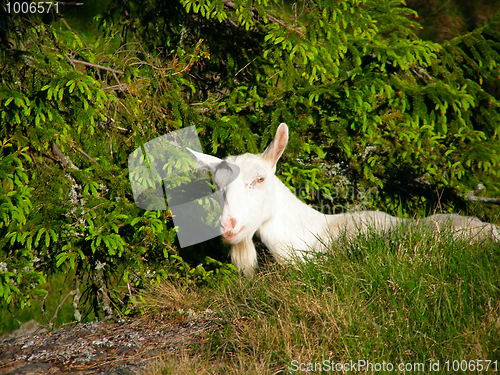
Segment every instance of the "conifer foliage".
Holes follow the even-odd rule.
[[[494,196],[498,191],[500,113],[498,99],[500,92],[500,15],[493,16],[476,30],[440,44],[418,38],[418,15],[401,0],[350,0],[299,2],[286,9],[278,1],[180,0],[112,0],[108,12],[95,18],[103,35],[90,45],[63,23],[15,17],[2,10],[2,19],[10,19],[1,29],[0,144],[0,300],[23,308],[44,294],[43,285],[49,275],[60,272],[74,274],[71,289],[77,320],[83,307],[89,307],[84,319],[128,310],[133,299],[132,289],[149,277],[185,278],[200,283],[232,272],[232,267],[206,256],[195,269],[179,255],[169,212],[143,211],[135,206],[128,181],[127,158],[133,150],[155,137],[186,126],[196,125],[206,152],[221,156],[245,152],[261,152],[281,121],[289,124],[292,138],[277,172],[290,187],[304,187],[300,196],[310,204],[321,198],[346,207],[359,203],[358,191],[374,188],[379,192],[366,203],[373,208],[413,215],[441,189],[451,192],[448,198],[458,208],[463,201],[459,198],[482,182]],[[339,187],[357,192],[352,196],[338,195]]]

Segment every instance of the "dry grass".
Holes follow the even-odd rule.
[[[218,323],[203,344],[186,352],[163,358],[164,365],[155,374],[268,374],[289,373],[293,363],[314,363],[329,360],[340,362],[363,360],[381,363],[424,363],[427,367],[429,360],[495,359],[500,357],[500,246],[487,242],[472,244],[450,240],[437,240],[422,233],[403,231],[389,236],[371,236],[340,242],[332,252],[295,266],[266,263],[252,281],[236,277],[227,284],[201,288],[189,288],[172,284],[164,284],[150,291],[145,301],[148,305],[173,314],[190,309],[199,312],[211,309]]]

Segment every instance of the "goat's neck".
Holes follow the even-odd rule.
[[[276,176],[274,176],[273,187],[270,198],[275,210],[267,221],[261,225],[257,232],[261,239],[273,254],[283,258],[288,258],[292,248],[299,250],[305,250],[318,249],[320,240],[328,229],[328,221],[327,217],[299,200]]]
[[[230,254],[232,262],[240,272],[241,272],[247,277],[252,277],[254,270],[257,266],[257,253],[253,242],[252,237],[248,237],[239,243],[234,245],[232,245]]]

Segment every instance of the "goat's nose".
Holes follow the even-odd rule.
[[[235,219],[231,217],[231,218],[222,221],[221,225],[222,227],[223,233],[227,233],[230,232],[234,229],[236,225],[236,221]]]

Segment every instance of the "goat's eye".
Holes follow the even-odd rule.
[[[259,176],[255,178],[249,186],[250,186],[250,188],[254,187],[256,184],[260,184],[260,183],[264,182],[265,178],[261,176]]]

